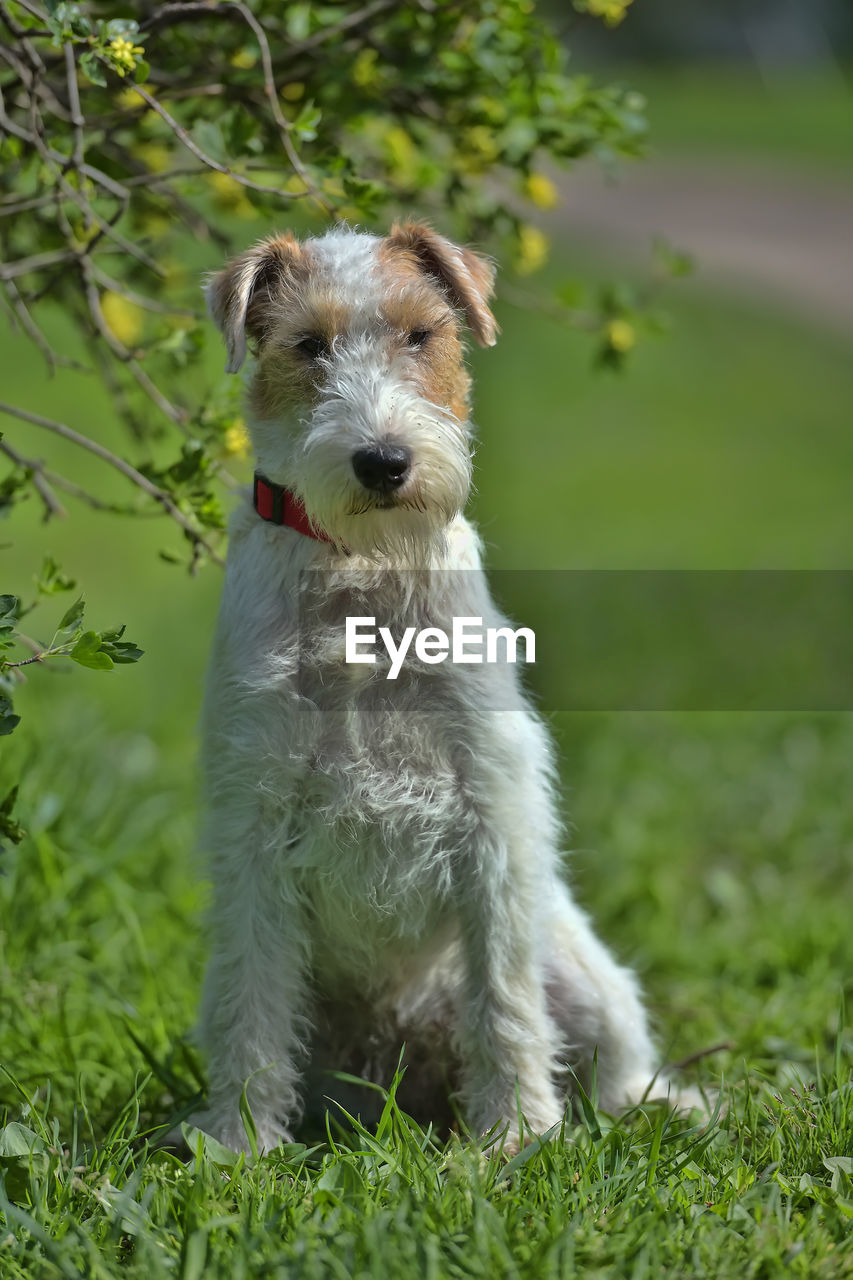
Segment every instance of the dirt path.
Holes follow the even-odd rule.
[[[644,256],[652,239],[658,236],[696,256],[701,279],[777,300],[781,305],[853,333],[853,181],[769,168],[739,160],[701,162],[671,158],[626,165],[617,179],[609,179],[592,165],[582,166],[561,181],[563,204],[549,219],[549,230],[571,243],[573,238]]]

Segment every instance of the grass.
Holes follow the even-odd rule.
[[[850,717],[566,716],[556,724],[573,784],[576,888],[620,951],[641,965],[664,1052],[677,1059],[726,1040],[724,1048],[683,1073],[723,1092],[729,1111],[704,1128],[648,1106],[622,1122],[577,1105],[559,1139],[506,1166],[456,1139],[443,1147],[400,1114],[391,1098],[378,1130],[345,1129],[333,1107],[329,1131],[263,1160],[238,1159],[201,1140],[188,1164],[148,1146],[152,1128],[188,1111],[204,1080],[186,1034],[193,1018],[204,949],[196,922],[202,900],[192,856],[192,800],[187,778],[172,780],[155,746],[135,733],[112,734],[70,699],[49,741],[30,741],[23,750],[21,814],[31,833],[25,843],[4,853],[2,878],[4,1074],[0,1087],[10,1122],[0,1140],[7,1234],[0,1242],[0,1275],[30,1280],[59,1276],[236,1277],[287,1276],[624,1276],[735,1274],[841,1277],[849,1264],[853,1138],[852,1040],[839,1011],[851,957],[848,903],[838,889],[850,872],[853,727]],[[72,734],[85,749],[68,751]]]
[[[837,66],[770,66],[763,72],[753,64],[701,62],[626,65],[621,79],[646,95],[652,154],[689,154],[695,158],[752,161],[762,166],[796,166],[811,174],[850,178],[852,172],[850,116],[853,91],[849,68]]]
[[[20,542],[0,588],[21,591],[47,549],[84,583],[95,625],[122,621],[148,652],[140,665],[109,676],[37,672],[16,701],[25,721],[0,755],[0,795],[20,780],[18,815],[29,835],[0,854],[0,1202],[1,1280],[136,1276],[207,1280],[271,1277],[517,1277],[788,1276],[834,1280],[850,1274],[853,1207],[853,1035],[849,1023],[853,945],[847,889],[853,857],[853,717],[849,714],[553,714],[571,826],[573,884],[609,942],[641,972],[663,1057],[694,1060],[682,1076],[720,1093],[725,1107],[706,1128],[650,1106],[617,1121],[582,1102],[569,1113],[560,1138],[505,1165],[456,1138],[445,1146],[411,1124],[390,1097],[381,1126],[366,1133],[332,1110],[328,1130],[263,1160],[237,1159],[203,1141],[186,1164],[150,1145],[155,1129],[188,1112],[206,1080],[190,1039],[204,959],[202,869],[195,853],[194,727],[219,582],[213,570],[193,584],[155,558],[173,536],[163,523],[76,519],[60,531],[40,526],[34,508],[11,527]],[[706,294],[700,278],[672,292],[673,333],[640,347],[625,378],[593,373],[584,340],[505,305],[501,348],[475,356],[481,440],[475,505],[493,568],[849,567],[852,368],[840,339],[768,307]],[[117,429],[87,390],[61,377],[32,396],[35,367],[27,348],[9,342],[3,394],[115,441]],[[732,96],[717,90],[688,126],[662,83],[650,96],[667,146],[715,130],[735,144]],[[785,144],[796,103],[754,121]]]

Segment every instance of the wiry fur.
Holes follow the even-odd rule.
[[[461,359],[459,311],[485,346],[497,332],[487,301],[493,274],[489,263],[417,224],[405,224],[384,240],[342,229],[299,245],[290,237],[272,238],[212,279],[207,296],[236,366],[249,336],[258,348],[250,383],[251,429],[260,471],[296,492],[328,543],[262,521],[247,503],[233,517],[225,589],[209,675],[204,728],[205,840],[213,872],[212,954],[204,996],[201,1028],[210,1059],[210,1110],[198,1122],[235,1149],[247,1146],[238,1104],[245,1081],[263,1149],[288,1137],[304,1103],[340,1089],[324,1069],[373,1073],[387,1082],[402,1041],[407,1041],[412,1107],[436,1107],[448,1074],[474,1132],[507,1125],[517,1137],[518,1104],[534,1133],[560,1121],[569,1065],[587,1079],[596,1050],[600,1102],[613,1110],[640,1099],[653,1079],[653,1055],[635,979],[598,942],[561,878],[551,744],[520,689],[514,667],[404,664],[397,682],[385,681],[385,669],[344,663],[345,616],[371,614],[398,635],[405,625],[451,627],[453,616],[483,616],[486,625],[504,625],[488,594],[477,535],[461,514],[472,474],[466,379]],[[391,441],[412,450],[412,473],[387,510],[359,483],[351,467],[354,450]],[[323,333],[328,347],[307,363],[299,345],[306,332]],[[412,349],[405,328],[432,333],[422,349]]]

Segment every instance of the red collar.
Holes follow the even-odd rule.
[[[332,541],[322,530],[315,529],[311,524],[302,501],[283,486],[269,480],[256,471],[254,475],[253,502],[256,512],[266,521],[289,527],[306,536],[324,542]]]

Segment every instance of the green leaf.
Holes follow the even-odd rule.
[[[26,1156],[34,1152],[43,1152],[45,1148],[43,1140],[33,1131],[18,1122],[11,1122],[0,1133],[0,1156]]]
[[[135,20],[129,19],[114,19],[107,22],[105,28],[106,37],[111,40],[120,37],[134,37],[134,42],[139,30],[139,25]]]
[[[139,648],[132,642],[121,640],[126,629],[124,625],[118,628],[102,632],[100,651],[107,654],[116,665],[135,663],[145,652]]]
[[[226,163],[227,155],[223,135],[218,125],[210,121],[200,120],[192,128],[191,135],[201,149],[206,152],[209,156],[220,163]]]
[[[228,1148],[211,1136],[184,1121],[180,1126],[182,1135],[190,1150],[197,1152],[200,1144],[204,1155],[210,1162],[223,1168],[232,1169],[240,1156]]]
[[[20,842],[26,833],[24,828],[12,818],[12,811],[16,801],[19,787],[15,785],[0,805],[0,839],[5,838],[16,844]]]
[[[243,1086],[239,1103],[239,1110],[253,1158],[257,1160],[259,1151],[257,1127],[249,1103],[247,1093],[248,1080]]]
[[[86,78],[92,83],[101,87],[107,87],[107,80],[104,67],[96,54],[91,51],[86,51],[80,57],[80,68]]]
[[[0,595],[0,632],[14,630],[18,619],[20,603],[17,597],[10,594]]]
[[[65,591],[71,590],[77,585],[75,580],[65,574],[58,563],[50,556],[46,556],[43,561],[40,574],[35,577],[36,588],[40,595],[53,595]]]
[[[32,1194],[31,1173],[43,1174],[48,1165],[48,1157],[43,1140],[34,1132],[18,1122],[12,1122],[0,1131],[0,1172],[6,1196],[14,1202],[25,1203]]]
[[[0,736],[7,736],[11,734],[20,722],[20,716],[14,714],[12,703],[8,697],[4,694],[0,693]]]
[[[58,627],[55,638],[58,643],[70,640],[75,636],[80,627],[85,608],[85,601],[82,595],[70,607],[63,616]]]
[[[150,72],[150,64],[145,60],[141,58],[137,58],[133,73],[136,83],[144,83],[148,79]]]
[[[301,139],[305,141],[310,141],[316,138],[318,126],[322,117],[322,112],[310,99],[302,109],[294,121],[292,127]]]
[[[82,633],[68,656],[78,664],[93,670],[111,670],[114,664],[109,655],[101,650],[101,634],[92,631]]]
[[[130,642],[116,644],[102,646],[102,652],[107,653],[115,664],[122,665],[135,663],[144,655],[144,651]]]

